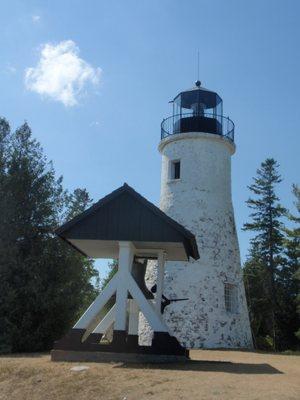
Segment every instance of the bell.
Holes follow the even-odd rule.
[[[153,299],[154,297],[152,293],[150,292],[145,283],[145,276],[147,265],[147,259],[144,259],[143,262],[139,261],[136,258],[133,262],[131,272],[132,276],[138,285],[144,295],[146,299]],[[132,300],[132,297],[129,293],[128,298]]]

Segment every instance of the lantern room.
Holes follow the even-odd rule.
[[[234,129],[234,124],[229,118],[223,116],[223,102],[220,96],[216,92],[203,88],[200,81],[196,81],[194,87],[185,91],[180,92],[172,101],[173,107],[173,115],[170,117],[163,120],[161,127],[161,139],[162,139],[172,134],[192,132],[201,132],[215,134],[228,137],[229,139],[233,141]]]
[[[196,80],[195,85],[196,86],[191,89],[184,91],[180,93],[174,98],[173,103],[174,107],[173,110],[175,115],[180,114],[184,114],[189,113],[195,116],[203,116],[207,115],[212,116],[223,115],[222,100],[218,94],[214,92],[201,87],[201,82]]]

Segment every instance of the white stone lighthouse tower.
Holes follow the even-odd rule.
[[[162,122],[159,149],[162,156],[161,190],[160,207],[164,212],[194,233],[196,237],[200,255],[200,260],[188,262],[166,262],[166,275],[163,295],[169,299],[188,299],[172,303],[165,308],[163,316],[170,330],[182,344],[189,348],[252,348],[252,340],[242,275],[238,241],[235,224],[231,193],[231,157],[235,151],[233,122],[228,118],[223,117],[222,108],[222,100],[216,92],[205,89],[198,80],[194,87],[177,95],[173,101],[173,115]]]

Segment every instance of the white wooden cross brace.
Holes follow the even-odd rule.
[[[101,321],[94,330],[93,333],[105,333],[111,326],[114,322],[115,318],[115,311],[116,307],[114,304],[112,307],[103,318]]]
[[[75,329],[88,329],[92,322],[97,319],[102,309],[115,292],[116,292],[118,279],[117,274],[112,278],[104,289],[97,297],[94,301],[80,318],[74,326]]]
[[[115,319],[114,329],[125,331],[126,327],[126,318],[128,291],[136,302],[135,307],[139,308],[147,320],[154,331],[164,332],[168,331],[167,327],[163,321],[157,306],[157,311],[151,302],[147,300],[131,274],[131,268],[135,249],[132,242],[119,242],[119,263],[117,272],[102,292],[91,305],[74,326],[74,328],[81,329],[86,329],[85,338],[93,331],[96,333],[103,333],[104,328],[109,327]],[[116,304],[100,322],[99,317],[102,309],[116,291]],[[159,285],[159,291],[162,291],[162,281]],[[163,266],[163,261],[158,263]],[[160,299],[158,295],[157,301]],[[136,328],[131,329],[136,330]]]

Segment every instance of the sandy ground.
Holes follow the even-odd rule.
[[[42,354],[32,355],[18,355],[14,357],[0,357],[0,400],[28,399],[33,400],[82,399],[132,400],[155,399],[159,400],[196,399],[206,400],[219,399],[225,400],[242,399],[300,400],[300,356],[293,356],[225,351],[206,351],[191,351],[192,362],[185,364],[145,365],[114,363],[81,363],[90,367],[87,371],[73,372],[69,369],[78,363],[55,363],[50,361],[49,355]]]

